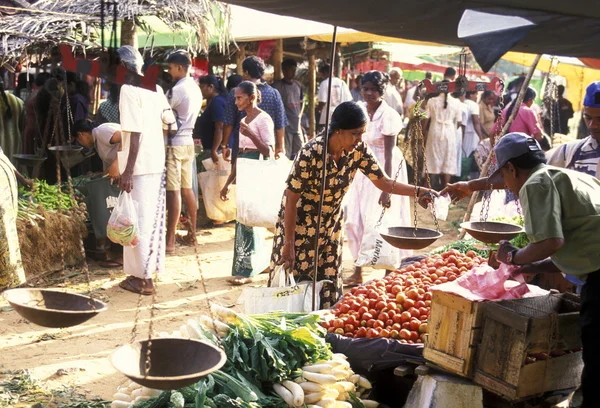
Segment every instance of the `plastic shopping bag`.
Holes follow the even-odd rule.
[[[436,197],[434,198],[433,205],[429,203],[428,208],[431,210],[435,210],[435,215],[438,220],[446,221],[448,214],[451,201],[450,197],[447,194],[442,196]]]
[[[138,232],[138,219],[134,201],[129,193],[122,191],[118,197],[117,204],[113,210],[108,222],[106,233],[108,238],[113,242],[125,246],[135,246],[139,243]]]
[[[308,282],[296,283],[292,275],[286,273],[283,266],[277,266],[273,272],[272,285],[278,286],[266,287],[244,287],[238,301],[239,304],[244,306],[244,313],[249,314],[256,314],[276,311],[295,312],[308,312],[312,311],[312,282]],[[317,281],[317,293],[320,293],[323,283]],[[317,298],[317,309],[320,309],[320,302]]]
[[[243,158],[237,158],[236,182],[237,196],[237,221],[247,226],[255,227],[274,228],[277,220],[283,195],[286,188],[286,181],[293,163],[286,158],[275,159],[272,157],[267,160],[255,160]]]
[[[219,155],[219,159],[217,164],[213,163],[212,158],[204,159],[202,162],[206,171],[198,174],[198,179],[207,215],[211,220],[223,222],[228,222],[236,219],[236,189],[234,185],[230,186],[229,195],[230,199],[226,201],[221,200],[220,196],[220,192],[225,184],[231,171],[231,163],[223,159],[222,155]]]

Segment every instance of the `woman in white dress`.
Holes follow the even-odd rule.
[[[444,188],[450,182],[451,176],[457,173],[457,128],[461,127],[462,116],[461,103],[457,100],[448,96],[445,92],[435,97],[431,98],[428,102],[426,111],[428,119],[425,120],[424,129],[428,129],[425,133],[426,142],[425,153],[427,168],[430,175],[441,175],[441,188]]]
[[[362,284],[362,266],[368,266],[389,271],[398,268],[403,257],[411,255],[412,251],[404,251],[393,247],[383,240],[378,231],[393,226],[410,226],[410,211],[409,196],[392,196],[379,190],[363,174],[357,174],[346,197],[344,206],[346,230],[350,249],[355,261],[355,272],[344,282],[348,285]],[[363,140],[373,152],[376,158],[389,177],[395,178],[400,163],[404,161],[403,155],[397,146],[397,136],[402,128],[401,116],[382,99],[389,79],[379,71],[369,71],[362,79],[362,95],[365,101],[362,105],[369,119]],[[396,181],[408,184],[405,162]],[[388,209],[379,230],[375,227],[384,207]]]

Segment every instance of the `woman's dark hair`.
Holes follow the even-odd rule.
[[[444,109],[446,109],[448,104],[448,93],[446,92],[444,92]],[[445,82],[447,83],[451,81],[445,79],[440,82]],[[453,68],[449,68],[445,71],[448,72],[448,70],[452,69]]]
[[[444,76],[447,77],[455,76],[457,73],[455,69],[451,67],[448,67],[445,71]]]
[[[451,94],[453,97],[457,99],[464,95],[468,95],[468,93],[466,93],[464,89],[459,89],[461,90],[456,91]]]
[[[36,76],[35,81],[35,85],[40,88],[43,87],[47,80],[51,78],[51,74],[44,72],[41,73]]]
[[[241,75],[237,74],[234,74],[230,75],[227,81],[227,86],[226,84],[227,91],[230,91],[235,88],[243,81],[243,77]]]
[[[530,151],[522,155],[515,158],[509,159],[508,162],[512,163],[515,167],[519,169],[530,170],[537,166],[541,164],[546,164],[547,160],[545,154],[541,149],[536,151]]]
[[[367,123],[367,117],[364,110],[362,109],[360,105],[352,101],[340,103],[335,109],[330,120],[328,136],[330,136],[337,130],[345,130],[356,129],[366,125]]]
[[[243,60],[242,67],[243,71],[248,73],[252,79],[260,79],[263,77],[265,70],[265,65],[262,59],[256,56],[250,56]]]
[[[83,119],[76,121],[73,125],[73,133],[77,134],[79,132],[93,132],[91,131],[100,125],[95,122],[91,121],[87,119]]]
[[[389,82],[389,78],[387,75],[375,70],[373,70],[364,74],[362,78],[361,85],[363,85],[369,82],[375,86],[379,94],[382,95],[384,94],[385,88]]]
[[[482,100],[487,98],[491,96],[495,96],[495,92],[490,90],[486,90],[482,95]]]
[[[28,88],[28,83],[29,85],[35,82],[35,77],[33,74],[29,74],[25,72],[18,75],[17,86],[14,91],[14,95],[20,97],[20,91]]]
[[[219,95],[224,95],[226,92],[223,82],[221,78],[211,74],[209,75],[203,76],[199,78],[199,84],[210,85],[212,85],[215,89]]]
[[[537,96],[536,92],[533,88],[529,87],[528,87],[525,93],[523,100],[523,102],[527,102],[531,100],[535,100]],[[507,111],[506,118],[506,119],[510,118],[518,98],[517,96],[511,103]]]
[[[8,96],[6,94],[5,89],[5,85],[3,80],[0,76],[0,96],[2,99],[4,106],[5,104],[4,116],[5,118],[10,119],[12,118],[12,110],[8,100]]]
[[[256,95],[256,100],[258,104],[261,102],[261,94],[257,87],[253,82],[247,81],[243,81],[236,87],[239,89],[244,93],[250,97],[254,95]]]
[[[110,86],[108,96],[108,100],[109,100],[113,103],[119,103],[120,97],[120,93],[121,85],[116,83],[111,83]]]

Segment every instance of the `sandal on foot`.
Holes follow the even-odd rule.
[[[358,286],[363,284],[362,279],[360,282],[357,278],[349,277],[343,280],[343,286],[345,287],[349,287],[349,288]]]
[[[182,245],[193,247],[194,247],[195,243],[194,237],[192,237],[188,235],[183,236],[179,235],[176,235],[176,242]]]
[[[127,291],[129,291],[133,293],[140,294],[147,296],[153,294],[153,290],[151,289],[145,289],[139,288],[137,287],[133,284],[134,280],[138,280],[138,278],[132,277],[127,277],[127,278],[119,283],[119,287]]]
[[[252,279],[251,278],[243,277],[232,277],[234,278],[230,278],[226,281],[229,283],[236,286],[241,286],[247,284],[252,283]]]

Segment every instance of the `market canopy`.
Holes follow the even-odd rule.
[[[465,10],[470,9],[499,14],[523,17],[536,24],[529,33],[513,47],[513,51],[590,58],[600,58],[600,49],[597,45],[600,41],[600,2],[587,0],[575,0],[563,2],[551,2],[544,0],[530,0],[526,2],[515,0],[450,0],[443,2],[428,0],[413,2],[390,0],[380,0],[368,2],[353,0],[276,0],[227,0],[227,2],[271,13],[307,19],[350,28],[388,38],[381,38],[373,41],[388,42],[390,37],[416,41],[462,46],[466,43],[457,37],[457,31],[459,23]],[[339,41],[353,41],[344,39],[341,34]],[[253,25],[252,21],[248,21],[247,25]]]

